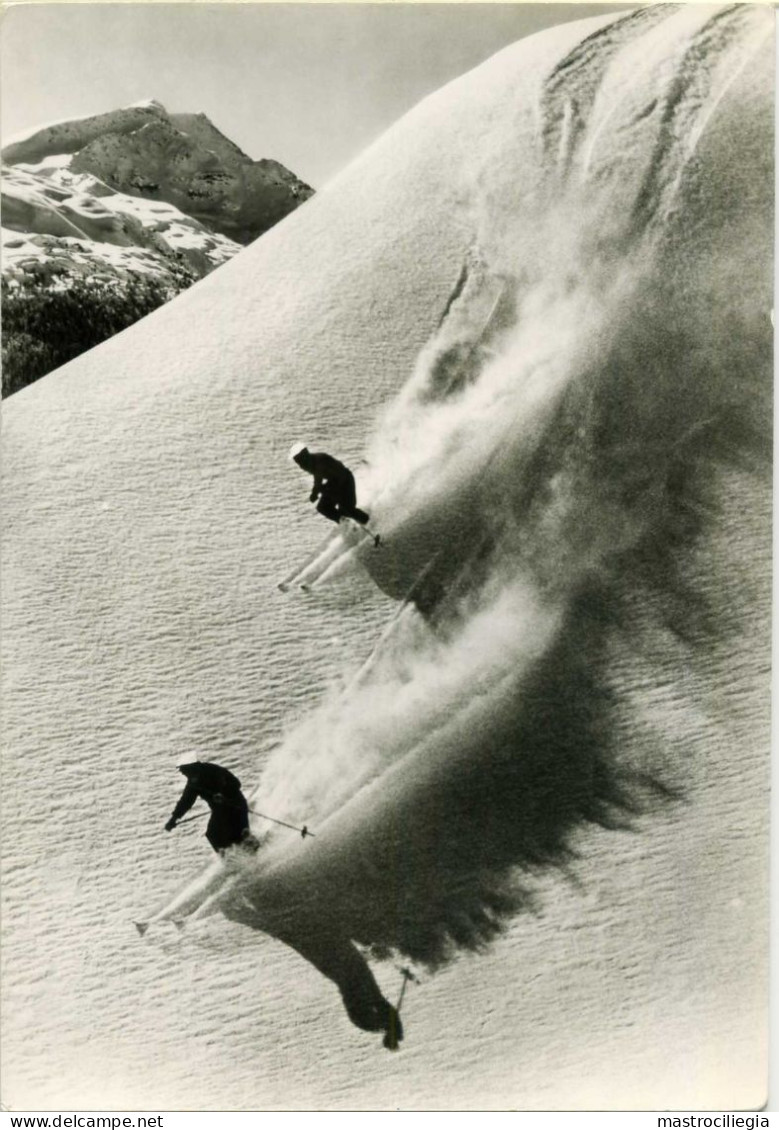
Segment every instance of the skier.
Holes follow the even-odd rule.
[[[343,517],[350,518],[366,528],[370,516],[356,506],[356,491],[354,475],[342,462],[325,453],[312,453],[305,444],[295,443],[290,452],[290,459],[315,478],[309,501],[316,502],[318,512],[337,524]],[[380,538],[368,530],[378,546]]]
[[[176,824],[190,809],[198,798],[204,799],[212,811],[205,835],[214,850],[221,854],[228,847],[238,844],[250,850],[257,850],[259,844],[249,830],[248,804],[241,791],[240,782],[230,771],[214,763],[197,761],[179,765],[179,770],[187,779],[187,784],[165,827],[166,832],[172,831]]]

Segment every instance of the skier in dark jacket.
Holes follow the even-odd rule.
[[[179,770],[187,779],[187,784],[165,827],[165,831],[171,831],[177,823],[192,807],[198,798],[205,800],[212,811],[205,835],[214,850],[221,853],[228,847],[239,844],[255,851],[258,845],[249,829],[248,804],[241,791],[240,782],[230,771],[214,763],[196,761],[178,766]]]
[[[355,479],[351,471],[341,462],[328,454],[311,452],[305,445],[299,443],[294,445],[290,452],[290,458],[305,471],[312,475],[314,480],[310,498],[310,502],[316,502],[318,512],[335,523],[339,523],[342,517],[350,518],[366,527],[369,520],[369,515],[357,507]],[[377,545],[379,538],[373,535]]]

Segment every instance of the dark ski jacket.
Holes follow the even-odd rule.
[[[342,462],[325,453],[309,453],[305,469],[315,477],[310,499],[313,503],[322,495],[327,495],[346,507],[354,507],[356,503],[356,491],[354,475]]]
[[[172,814],[171,823],[180,820],[192,807],[197,799],[201,798],[207,803],[213,812],[219,809],[231,809],[242,812],[246,810],[246,802],[243,796],[238,778],[228,770],[214,763],[202,762],[195,762],[180,766],[180,770],[187,778],[187,784]]]

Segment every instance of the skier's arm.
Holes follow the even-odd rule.
[[[312,503],[318,500],[322,492],[322,486],[326,480],[323,475],[317,472],[314,472],[314,482],[310,496],[310,500]]]
[[[175,826],[176,822],[184,816],[191,808],[194,804],[198,796],[196,788],[190,783],[188,783],[174,809],[171,817],[165,827],[169,832]]]

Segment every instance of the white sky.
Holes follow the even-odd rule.
[[[0,46],[3,138],[52,121],[107,111],[145,98],[156,98],[171,112],[205,112],[217,126],[253,158],[275,158],[316,188],[320,186],[426,94],[479,63],[504,46],[538,29],[630,5],[550,4],[306,4],[286,3],[156,4],[17,4],[5,9]]]

